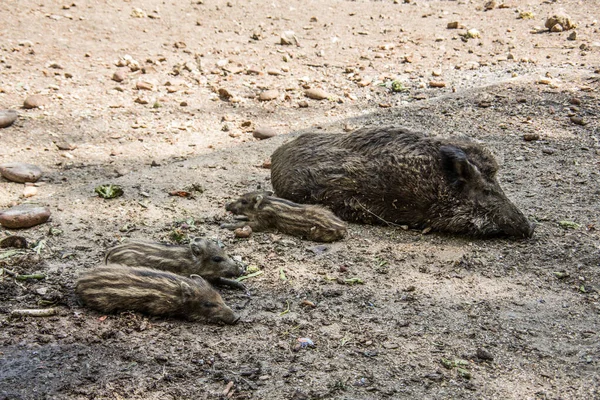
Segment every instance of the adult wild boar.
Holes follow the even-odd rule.
[[[343,220],[374,224],[385,223],[403,225],[418,229],[430,228],[436,231],[484,236],[506,235],[520,237],[531,237],[535,228],[504,194],[495,177],[498,165],[490,152],[478,144],[466,140],[431,137],[399,127],[373,127],[359,129],[349,134],[305,134],[277,149],[272,156],[271,176],[274,189],[278,196],[300,203],[320,203],[328,206]]]

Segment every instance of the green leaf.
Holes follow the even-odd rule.
[[[265,272],[261,270],[259,270],[259,271],[246,275],[236,278],[236,281],[241,282],[247,279],[261,275]]]
[[[107,199],[115,198],[123,195],[124,191],[123,190],[120,186],[111,184],[104,184],[106,185],[101,185],[96,187],[95,189],[95,193],[96,193],[101,197]]]

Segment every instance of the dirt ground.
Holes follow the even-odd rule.
[[[0,249],[0,399],[444,399],[600,399],[600,182],[600,27],[597,1],[509,1],[485,11],[484,1],[153,1],[92,0],[68,1],[3,0],[0,4],[0,109],[19,109],[17,123],[0,131],[0,163],[17,161],[37,164],[46,171],[33,198],[22,198],[23,186],[0,178],[0,210],[25,201],[44,204],[53,211],[49,223],[17,232],[0,228],[0,236],[25,235],[31,247],[17,254]],[[351,224],[346,241],[323,245],[278,233],[255,233],[248,239],[238,239],[218,225],[229,218],[223,205],[245,191],[271,187],[265,163],[277,147],[304,131],[343,132],[363,125],[400,125],[443,136],[466,135],[491,149],[501,164],[499,180],[506,193],[538,227],[532,240],[486,240]],[[129,312],[106,316],[82,307],[72,292],[77,275],[99,264],[106,249],[126,237],[166,241],[203,235],[224,242],[226,251],[264,272],[245,281],[251,296],[223,288],[224,300],[243,316],[236,326],[152,318]],[[537,32],[547,18],[562,8],[578,26],[567,32]],[[94,195],[95,186],[106,183],[122,185],[125,195],[106,201]],[[11,310],[57,307],[58,316],[11,318]],[[25,97],[40,93],[46,101],[42,108],[21,109]],[[201,187],[192,200],[168,195],[191,186]],[[279,135],[259,142],[251,133],[267,126]],[[45,279],[19,281],[6,272],[45,275]],[[305,89],[324,89],[326,100],[305,98]],[[315,346],[296,350],[299,338],[311,338]],[[476,29],[481,37],[466,39],[467,29]],[[259,95],[268,89],[274,99],[261,101]],[[524,134],[540,136],[538,140],[524,141]],[[285,31],[290,41],[291,45],[280,44]],[[454,20],[465,28],[447,29]],[[345,284],[358,277],[364,284]]]

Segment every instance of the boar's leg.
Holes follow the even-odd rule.
[[[231,288],[236,289],[247,291],[247,287],[242,283],[235,280],[220,277],[210,281],[212,284],[222,286],[227,286]]]

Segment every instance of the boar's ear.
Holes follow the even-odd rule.
[[[201,256],[205,254],[208,246],[208,243],[206,239],[200,238],[194,238],[190,243],[190,247],[192,251],[192,253],[196,256]]]
[[[190,280],[191,279],[199,285],[201,286],[205,286],[206,285],[206,281],[199,275],[195,274],[191,274],[190,276]]]
[[[192,297],[192,287],[186,282],[181,282],[180,285],[183,299],[186,300]]]
[[[262,194],[258,194],[255,199],[256,201],[255,205],[254,206],[255,209],[258,209],[264,198],[264,195]]]
[[[447,174],[447,176],[452,183],[457,183],[461,182],[464,183],[473,180],[480,173],[476,166],[469,162],[467,156],[463,150],[454,146],[442,146],[440,149],[441,159],[443,171]]]
[[[266,196],[273,196],[274,192],[272,191],[266,191],[264,192]]]

